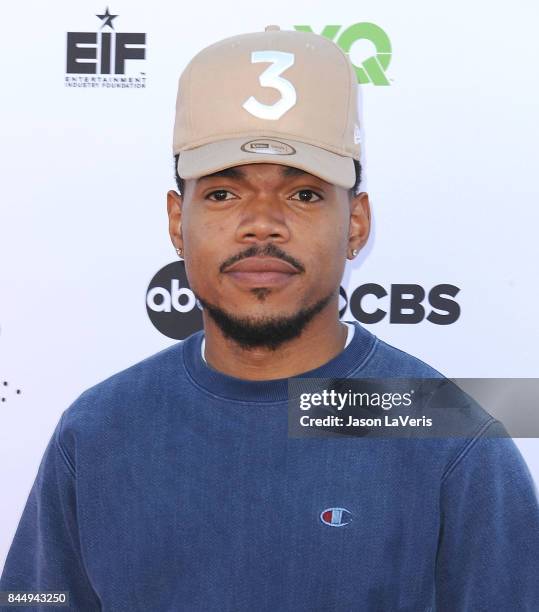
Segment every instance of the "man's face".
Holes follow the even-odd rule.
[[[167,195],[171,237],[175,245],[183,248],[187,275],[192,290],[206,308],[218,310],[236,321],[256,327],[270,322],[299,321],[298,316],[314,309],[337,308],[339,287],[346,259],[352,248],[361,248],[368,235],[368,201],[366,193],[351,199],[348,190],[328,183],[315,176],[288,166],[264,163],[237,166],[208,176],[186,181],[183,197],[172,191]],[[358,232],[358,219],[362,225],[359,236],[351,244],[350,235]],[[356,212],[351,222],[352,210]]]

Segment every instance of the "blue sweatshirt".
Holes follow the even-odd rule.
[[[504,427],[484,410],[469,417],[469,437],[428,439],[288,438],[287,379],[250,381],[225,375],[206,364],[201,355],[201,331],[88,388],[64,411],[45,452],[7,558],[0,584],[0,590],[70,591],[70,610],[118,612],[537,612],[539,608],[539,509],[535,484],[515,443],[509,437],[489,437]],[[442,377],[434,368],[382,341],[355,321],[355,334],[346,349],[324,365],[301,375],[306,378],[393,377]]]

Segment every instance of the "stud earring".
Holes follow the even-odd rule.
[[[353,257],[356,257],[358,253],[358,250],[357,249],[353,249],[352,254]]]
[[[182,252],[183,252],[181,248],[176,248],[176,251],[179,257],[182,257]]]

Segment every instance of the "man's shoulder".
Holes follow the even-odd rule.
[[[389,377],[445,378],[445,376],[436,369],[418,357],[394,346],[376,336],[375,343],[371,352],[366,362],[360,366],[358,372],[366,376]]]
[[[443,374],[434,367],[421,359],[376,337],[375,344],[367,360],[353,373],[353,377],[362,378],[388,379],[399,378],[413,384],[413,388],[418,391],[416,398],[418,402],[414,409],[418,416],[431,419],[432,425],[428,430],[417,430],[419,437],[432,437],[433,448],[438,452],[445,448],[448,459],[447,463],[451,464],[454,458],[464,456],[477,440],[484,437],[505,438],[509,437],[507,430],[491,413],[452,379]],[[506,440],[498,446],[510,444]]]
[[[421,359],[376,337],[376,346],[364,367],[359,369],[355,375],[382,379],[399,378],[421,383],[421,395],[427,403],[421,404],[424,415],[432,417],[434,424],[435,436],[452,438],[458,446],[458,440],[467,437],[473,438],[479,435],[487,434],[487,430],[495,431],[490,426],[497,421],[483,406],[451,379]]]
[[[183,364],[181,355],[183,342],[179,341],[115,373],[85,390],[84,394],[92,397],[114,394],[129,395],[140,391],[144,387],[151,383],[158,385],[176,374],[180,374],[180,370]]]
[[[145,358],[115,373],[84,390],[62,414],[61,430],[90,430],[95,427],[101,430],[103,423],[118,418],[129,417],[129,413],[136,406],[148,408],[168,390],[173,382],[182,378],[184,372],[182,354],[183,342],[180,341]]]

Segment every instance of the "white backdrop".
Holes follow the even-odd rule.
[[[341,32],[355,23],[374,23],[388,35],[393,52],[385,74],[389,85],[361,84],[364,189],[370,193],[375,224],[367,247],[342,281],[349,294],[360,284],[377,283],[389,292],[391,284],[412,283],[429,290],[442,282],[457,286],[460,317],[449,325],[436,325],[425,319],[415,324],[391,324],[389,316],[367,327],[384,340],[423,359],[450,377],[538,377],[539,329],[537,318],[538,207],[537,161],[539,90],[537,78],[539,7],[530,0],[512,3],[456,0],[443,4],[414,0],[403,3],[366,0],[362,3],[274,0],[266,4],[247,1],[184,3],[117,0],[109,6],[115,32],[146,33],[144,59],[127,60],[125,73],[145,87],[66,87],[67,32],[113,32],[98,16],[107,6],[97,1],[9,3],[2,7],[1,73],[0,362],[0,564],[1,568],[47,442],[63,410],[87,387],[175,342],[153,327],[146,310],[146,292],[153,275],[177,258],[168,236],[165,194],[174,187],[171,148],[177,78],[188,60],[203,47],[222,38],[278,23],[283,30],[306,24],[319,34],[326,25],[341,24]],[[535,479],[539,482],[539,445],[536,439],[517,439]],[[349,51],[356,66],[377,52],[371,40],[358,40]],[[364,299],[365,310],[389,309],[389,297]]]

